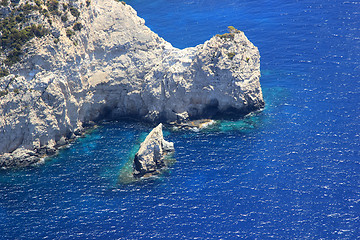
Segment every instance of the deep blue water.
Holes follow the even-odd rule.
[[[311,1],[187,0],[183,1],[167,0],[128,0],[146,22],[149,27],[177,47],[182,48],[199,44],[216,34],[225,32],[229,24],[243,31],[260,50],[262,75],[261,82],[267,106],[263,111],[239,121],[224,121],[212,129],[200,132],[166,131],[167,139],[176,143],[176,162],[164,176],[125,185],[119,182],[119,173],[151,126],[138,123],[122,122],[107,123],[62,152],[59,156],[41,166],[0,172],[0,238],[6,239],[236,239],[357,239],[360,235],[360,103],[360,3],[356,1]]]

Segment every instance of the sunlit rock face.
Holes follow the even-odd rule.
[[[51,16],[51,25],[40,16],[31,17],[49,29],[49,34],[41,38],[34,38],[23,47],[25,53],[20,62],[13,65],[10,70],[10,75],[0,78],[0,87],[7,94],[0,94],[0,154],[7,157],[0,160],[0,166],[25,165],[17,158],[11,157],[11,153],[17,149],[16,156],[31,156],[31,163],[34,159],[51,154],[60,146],[82,134],[85,126],[102,119],[115,119],[126,116],[135,117],[145,121],[156,122],[184,121],[204,117],[209,118],[228,113],[240,116],[263,107],[264,103],[259,80],[260,74],[260,57],[258,49],[247,39],[243,32],[232,29],[229,34],[215,36],[201,45],[181,50],[174,47],[145,26],[145,21],[137,16],[135,10],[128,5],[116,1],[96,0],[89,2],[81,0],[71,2],[79,9],[80,15],[77,19],[69,15],[69,21],[65,23],[57,15]],[[69,38],[67,34],[68,26],[76,22],[81,23],[82,28]],[[22,155],[18,151],[26,151]]]
[[[166,167],[166,164],[164,160],[165,155],[169,153],[175,151],[173,142],[168,142],[163,138],[162,125],[161,123],[151,131],[146,138],[141,144],[139,151],[135,155],[133,163],[133,175],[136,177],[148,176],[160,173],[162,169]]]

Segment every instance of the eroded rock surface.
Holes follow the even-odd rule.
[[[34,21],[42,21],[51,33],[41,38],[35,38],[24,46],[24,55],[21,62],[13,65],[8,76],[0,78],[1,95],[0,100],[0,154],[4,157],[0,164],[4,167],[15,165],[10,155],[17,149],[23,149],[28,156],[33,151],[32,157],[41,157],[43,152],[51,152],[59,146],[81,134],[85,126],[92,122],[106,118],[113,119],[126,116],[136,117],[145,121],[158,122],[184,121],[190,118],[209,118],[221,113],[235,113],[241,115],[262,108],[264,104],[259,80],[260,74],[260,57],[258,49],[247,39],[243,32],[235,31],[226,35],[218,35],[201,45],[181,50],[174,47],[145,26],[145,21],[137,16],[135,10],[128,5],[112,0],[70,1],[79,8],[80,15],[77,20],[69,14],[69,20],[65,23],[56,15],[52,16],[51,26],[40,16],[35,16]],[[67,31],[73,22],[79,22],[83,27],[69,38]],[[68,1],[60,0],[60,4]]]
[[[141,143],[139,151],[136,153],[133,164],[134,173],[132,174],[136,177],[140,177],[145,175],[149,175],[158,174],[166,165],[164,160],[164,156],[169,153],[174,151],[174,145],[172,142],[168,142],[163,138],[162,125],[161,123],[151,131],[143,142]]]

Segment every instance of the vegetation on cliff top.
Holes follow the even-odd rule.
[[[235,33],[240,33],[241,31],[232,26],[228,26],[228,29],[229,33],[221,34],[223,35],[217,34],[216,36],[221,38],[222,39],[228,40],[226,39],[232,40],[234,39]]]
[[[7,65],[11,65],[19,61],[20,61],[20,57],[23,53],[22,48],[24,44],[34,37],[41,37],[47,34],[49,32],[40,24],[29,23],[29,17],[34,11],[38,11],[40,9],[39,5],[27,3],[25,4],[21,4],[13,8],[7,16],[0,18],[0,43],[1,49],[5,54],[5,59],[2,61]],[[5,5],[4,1],[2,1],[2,5]]]
[[[46,0],[30,0],[20,4],[18,0],[0,0],[0,77],[8,75],[10,66],[20,61],[22,56],[24,53],[23,49],[27,42],[36,37],[40,38],[50,33],[50,29],[54,18],[60,18],[63,23],[67,23],[69,14],[73,15],[77,20],[80,17],[80,11],[74,6],[72,6],[72,1]],[[73,25],[73,29],[79,31],[82,27],[81,23],[77,22]],[[86,6],[90,5],[90,0],[86,0]],[[54,42],[58,42],[57,36]],[[70,37],[68,31],[66,36]]]

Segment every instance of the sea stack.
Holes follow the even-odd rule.
[[[162,169],[166,167],[166,164],[164,160],[164,156],[174,151],[174,145],[172,142],[168,142],[163,138],[162,125],[161,123],[151,131],[143,142],[141,143],[139,151],[135,154],[133,165],[133,175],[136,177],[149,176],[154,175],[160,173]]]

